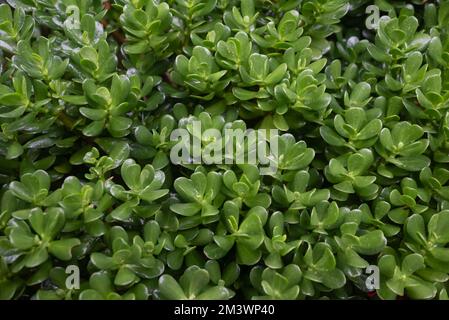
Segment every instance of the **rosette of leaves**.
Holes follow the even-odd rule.
[[[303,273],[299,283],[300,293],[305,296],[313,296],[317,295],[322,291],[331,291],[343,287],[347,281],[345,275],[337,266],[337,260],[330,245],[324,242],[319,242],[314,245],[305,242],[295,254],[294,263],[298,265]]]
[[[295,239],[288,239],[288,233],[285,226],[285,220],[283,214],[279,211],[277,211],[272,214],[268,220],[267,229],[268,227],[269,231],[266,236],[264,242],[265,247],[269,254],[264,256],[264,262],[269,268],[274,269],[281,269],[284,265],[282,258],[290,253],[294,250],[298,248],[301,243],[301,240]]]
[[[7,263],[3,257],[0,257],[0,284],[2,288],[0,292],[0,300],[10,300],[17,296],[19,296],[23,290],[23,280],[16,276],[11,272]]]
[[[33,8],[35,12],[35,20],[40,25],[44,25],[54,30],[60,31],[66,27],[76,29],[81,16],[91,13],[95,14],[96,18],[99,20],[107,13],[103,4],[90,0],[86,1],[83,5],[79,5],[75,0],[68,0],[62,1],[57,7],[51,1],[45,0],[41,1],[38,3],[31,3],[25,0],[26,1],[17,1],[14,6],[21,6],[29,10]]]
[[[100,151],[95,147],[89,149],[85,147],[82,148],[72,155],[69,162],[74,165],[78,165],[85,164],[89,166],[89,172],[84,175],[87,179],[93,181],[98,180],[105,181],[109,175],[110,171],[118,167],[129,154],[129,147],[127,143],[116,143],[114,148],[106,155],[100,156]]]
[[[302,270],[295,264],[290,264],[279,270],[273,270],[269,268],[255,267],[250,271],[250,279],[253,286],[263,295],[256,295],[251,298],[255,300],[293,300],[297,299],[300,293],[300,289],[299,284],[302,277]]]
[[[136,101],[134,109],[136,113],[139,112],[140,114],[148,112],[155,110],[163,103],[165,99],[165,95],[161,92],[156,89],[160,84],[162,80],[161,76],[152,75],[147,75],[133,71],[128,74],[129,79],[131,84],[131,92],[136,96],[133,97]]]
[[[269,106],[267,100],[273,93],[274,86],[282,80],[286,76],[287,66],[285,63],[278,63],[275,59],[271,58],[271,59],[266,55],[258,53],[252,53],[248,58],[248,62],[239,68],[239,73],[241,80],[239,83],[239,87],[234,87],[232,91],[235,98],[242,101],[246,101],[241,105],[250,112],[257,113],[261,111],[265,112],[274,110],[273,106]],[[257,92],[246,88],[253,87],[258,88]],[[250,101],[256,99],[256,104]]]
[[[57,200],[57,198],[51,196],[58,194],[50,192],[51,178],[47,172],[43,170],[37,170],[29,173],[25,173],[20,177],[20,181],[14,181],[10,183],[10,191],[16,198],[21,200],[29,204],[38,208],[41,206],[48,206],[54,204],[54,200]],[[34,208],[29,208],[28,211],[23,212],[21,215],[30,216],[30,211]]]
[[[18,42],[17,47],[18,53],[14,56],[13,61],[14,65],[21,70],[27,75],[35,79],[43,80],[48,82],[49,81],[58,79],[62,77],[70,60],[67,59],[63,60],[58,56],[53,54],[54,46],[54,42],[41,36],[37,41],[36,46],[38,48],[33,48],[28,41],[22,40]]]
[[[201,32],[211,29],[216,22],[222,20],[217,18],[213,11],[217,7],[224,9],[229,3],[217,3],[217,0],[211,0],[203,1],[199,0],[187,1],[183,0],[181,1],[177,1],[170,9],[176,17],[182,19],[183,23],[178,28],[183,31],[184,38],[188,38],[190,36],[193,43],[193,35],[196,31]],[[210,23],[206,23],[211,19]]]
[[[233,170],[226,170],[223,174],[223,186],[224,184],[223,192],[227,197],[239,204],[240,208],[243,202],[247,207],[251,208],[255,206],[260,206],[267,208],[271,205],[271,197],[266,193],[259,192],[262,187],[260,174],[258,168],[253,165],[242,165],[241,167],[243,172],[238,180],[237,176]]]
[[[320,119],[326,115],[327,108],[332,98],[325,92],[324,75],[319,73],[324,66],[324,60],[317,61],[307,66],[297,66],[301,62],[300,55],[295,55],[295,50],[289,49],[284,54],[284,63],[278,65],[273,62],[273,59],[257,54],[252,54],[249,59],[249,71],[245,73],[240,72],[242,80],[246,86],[258,85],[260,89],[256,92],[243,88],[234,88],[233,93],[239,100],[248,101],[252,99],[257,99],[257,106],[250,103],[242,105],[251,112],[260,113],[275,113],[272,115],[268,114],[262,122],[262,126],[270,127],[274,126],[280,130],[286,131],[292,126],[298,126],[294,122],[290,121],[288,115],[297,116],[297,112],[301,114],[304,118],[313,121]],[[287,69],[291,70],[292,74],[289,78]],[[270,73],[270,66],[275,69]],[[307,57],[304,62],[308,62]],[[256,79],[260,76],[260,80]],[[250,78],[247,75],[249,72]]]
[[[85,45],[78,50],[70,52],[71,61],[80,67],[74,70],[76,76],[83,80],[88,79],[93,79],[99,83],[103,83],[115,74],[118,61],[117,57],[113,54],[113,50],[105,39],[100,39],[97,44]],[[78,96],[74,96],[62,97],[62,99],[70,103],[77,105],[85,104],[83,97]],[[84,87],[82,91],[85,91]]]
[[[396,223],[403,224],[406,218],[412,213],[421,214],[425,212],[429,209],[428,204],[431,195],[427,190],[418,186],[415,180],[409,178],[405,178],[401,180],[399,188],[386,188],[381,192],[394,208],[388,213],[389,218]]]
[[[413,172],[422,170],[430,164],[430,159],[426,156],[424,154],[429,144],[429,139],[421,139],[424,134],[424,130],[419,125],[413,124],[407,121],[401,121],[393,126],[391,130],[388,128],[383,128],[379,136],[379,143],[376,144],[376,150],[384,159],[387,164],[391,164],[400,169]],[[383,176],[390,178],[394,176],[395,169],[385,165],[380,165],[378,168],[378,173]]]
[[[65,22],[63,26],[64,32],[68,39],[63,42],[63,47],[61,48],[64,52],[66,51],[69,53],[74,51],[79,46],[86,46],[95,47],[100,40],[105,40],[107,34],[103,25],[99,20],[103,13],[95,16],[91,13],[87,13],[83,14],[80,13],[79,21],[79,25],[75,27],[69,22],[74,22],[75,26],[77,22],[70,19],[63,21]],[[79,18],[75,16],[70,17],[73,19]],[[71,9],[75,8],[73,3]],[[80,7],[79,9],[83,10],[82,6]],[[107,12],[103,11],[105,13]]]
[[[143,168],[132,159],[128,159],[121,165],[121,176],[129,190],[127,190],[120,184],[108,183],[107,187],[111,195],[115,198],[123,202],[114,209],[109,215],[109,218],[120,221],[126,221],[135,219],[133,212],[139,217],[150,217],[156,214],[161,205],[154,201],[165,196],[170,190],[161,188],[165,180],[165,174],[159,170],[154,170],[153,166],[148,164]]]
[[[365,299],[368,264],[381,267],[379,299],[448,299],[448,199],[449,128],[448,97],[449,1],[375,2],[384,16],[372,30],[362,18],[368,2],[343,0],[242,1],[192,0],[163,1],[147,0],[82,1],[74,0],[10,0],[0,6],[0,299],[226,299],[234,297],[250,299]],[[208,161],[217,148],[223,151],[223,134],[226,129],[254,129],[277,129],[287,134],[279,137],[279,154],[268,157],[278,172],[262,175],[263,160],[246,165]],[[202,163],[170,163],[169,155],[175,148],[188,146],[196,139],[202,139],[194,154],[202,156]],[[76,264],[80,270],[80,289],[66,287],[67,267]],[[257,141],[247,137],[247,142],[232,141],[234,156],[248,153]],[[177,144],[170,137],[176,127],[187,129],[191,139]],[[200,120],[201,132],[194,132],[192,123]]]
[[[406,247],[413,252],[420,254],[423,256],[426,266],[434,270],[447,275],[449,268],[447,263],[449,250],[446,246],[449,241],[447,229],[449,224],[449,210],[443,210],[432,215],[427,221],[420,215],[414,214],[407,219],[404,225],[404,231],[406,235],[404,242]]]
[[[215,172],[211,172],[205,173],[197,169],[190,177],[190,179],[184,177],[180,177],[175,180],[174,187],[182,200],[186,201],[186,202],[170,204],[170,210],[171,210],[179,215],[194,219],[197,214],[200,222],[209,223],[218,220],[219,209],[224,199],[220,194],[220,190],[222,183],[222,176]]]
[[[215,284],[221,284],[227,287],[232,287],[232,285],[236,283],[238,286],[238,282],[240,274],[240,267],[237,263],[233,262],[229,263],[225,267],[221,267],[219,262],[216,260],[209,260],[205,263],[204,268],[208,271],[210,278],[211,282]]]
[[[289,82],[285,81],[277,85],[274,89],[274,100],[267,100],[263,103],[262,108],[267,111],[271,111],[269,106],[275,104],[277,114],[284,114],[290,110],[295,111],[287,113],[285,118],[288,119],[288,115],[297,116],[298,112],[306,121],[319,121],[325,118],[329,112],[328,107],[331,101],[331,96],[326,92],[325,81],[325,76],[319,73],[324,65],[322,64],[311,65],[294,77]],[[288,130],[290,126],[289,121],[282,123],[280,119],[273,118],[273,122],[279,130]]]
[[[343,271],[348,275],[357,273],[357,269],[366,268],[369,264],[368,260],[363,256],[379,254],[385,247],[387,243],[387,239],[386,238],[381,230],[364,230],[361,225],[360,212],[358,209],[355,213],[356,217],[354,215],[341,225],[340,226],[340,235],[334,237],[337,247],[337,255],[339,263],[341,263]]]
[[[31,80],[21,71],[17,71],[12,76],[11,87],[0,83],[0,117],[2,124],[2,131],[0,140],[2,145],[2,153],[6,159],[16,159],[22,155],[28,149],[40,149],[54,145],[56,135],[62,133],[55,130],[49,130],[50,125],[55,119],[56,109],[51,103],[49,106],[50,99],[41,95],[40,86],[34,86]],[[29,135],[23,135],[23,128],[28,129],[29,133],[37,134],[35,136]],[[32,123],[38,119],[38,123]]]
[[[168,4],[164,2],[160,3],[150,0],[143,0],[141,1],[135,1],[126,4],[123,8],[123,13],[120,17],[120,21],[127,37],[127,43],[124,47],[125,52],[131,55],[138,55],[150,53],[152,55],[145,55],[151,60],[150,67],[159,60],[162,60],[172,55],[177,45],[177,40],[181,34],[172,29],[173,23],[173,17]]]
[[[305,34],[310,35],[314,39],[313,46],[318,53],[319,54],[328,49],[329,43],[326,37],[331,35],[339,30],[339,26],[337,25],[342,17],[346,15],[351,5],[348,0],[333,0],[329,1],[321,0],[313,0],[302,3],[300,12],[305,23]]]
[[[162,230],[158,222],[154,220],[149,220],[143,227],[143,232],[142,236],[137,236],[132,240],[139,245],[142,249],[142,256],[147,257],[154,256],[158,256],[163,253],[165,249],[168,250],[172,248],[171,237],[167,232]],[[162,267],[159,261],[157,266]]]
[[[209,101],[216,95],[220,95],[230,82],[230,78],[226,76],[227,70],[221,70],[217,64],[214,57],[208,49],[200,46],[194,46],[190,59],[183,55],[177,56],[174,65],[174,70],[170,75],[173,82],[182,87],[186,85],[187,92],[176,90],[178,89],[165,87],[167,93],[174,97],[181,98],[185,97],[191,92],[190,96],[199,99]]]
[[[155,278],[162,274],[164,270],[164,263],[158,259],[153,255],[154,251],[148,249],[154,246],[154,240],[148,233],[148,228],[145,233],[145,240],[139,236],[135,236],[131,239],[127,232],[121,226],[115,226],[110,229],[107,235],[110,248],[104,252],[93,252],[90,257],[90,261],[97,269],[113,272],[114,285],[123,287],[127,287],[139,283],[141,279],[150,279]]]
[[[205,30],[201,27],[194,30],[190,35],[193,46],[201,46],[206,48],[213,52],[213,51],[217,51],[217,46],[220,41],[224,41],[230,37],[231,31],[229,27],[220,22],[218,22],[213,25],[213,28],[208,27],[207,30],[209,30],[205,35],[203,39],[200,34],[204,34]]]
[[[374,108],[367,110],[359,107],[350,107],[341,114],[336,114],[332,122],[333,127],[329,125],[320,126],[320,135],[330,146],[339,147],[346,147],[355,151],[356,150],[373,146],[379,138],[379,134],[382,128],[382,121],[378,118],[380,115],[379,110]]]
[[[424,30],[417,32],[419,24],[418,19],[414,16],[403,14],[396,18],[385,17],[381,17],[377,34],[376,32],[375,42],[368,44],[367,49],[372,58],[379,62],[390,64],[395,67],[395,63],[402,59],[412,52],[424,50],[430,41],[430,37]]]
[[[392,74],[387,74],[385,77],[385,83],[378,83],[378,90],[390,90],[398,93],[406,97],[408,93],[417,90],[426,78],[431,77],[434,72],[439,72],[438,68],[427,72],[428,64],[422,65],[423,59],[423,55],[419,51],[415,51],[410,54],[407,58],[402,66],[402,70],[398,75]],[[387,88],[381,87],[386,86]]]
[[[342,60],[336,59],[331,62],[325,69],[325,73],[327,77],[326,83],[326,87],[330,90],[337,90],[339,91],[344,88],[352,81],[353,81],[357,74],[358,68],[356,64],[352,63],[344,69],[342,66]],[[335,96],[339,94],[339,92],[335,92]]]
[[[1,118],[12,119],[17,118],[24,114],[27,109],[30,108],[37,110],[42,106],[39,104],[34,104],[32,101],[31,91],[32,85],[30,80],[26,78],[22,72],[16,72],[12,78],[12,82],[13,90],[8,86],[2,84],[0,87],[1,97],[0,102],[2,106],[1,111]],[[44,100],[43,103],[48,103],[48,100]]]
[[[445,184],[449,181],[449,170],[443,167],[437,167],[433,170],[428,167],[423,169],[420,173],[420,180],[426,188],[432,190],[432,196],[436,198],[440,198],[445,200],[449,200],[449,186]]]
[[[130,80],[125,75],[115,75],[112,77],[111,88],[109,89],[103,86],[98,86],[90,79],[83,81],[83,89],[85,92],[86,100],[89,104],[89,107],[81,107],[79,110],[82,115],[91,121],[88,125],[83,128],[83,134],[87,136],[99,136],[105,128],[114,137],[122,137],[129,134],[129,129],[132,124],[132,119],[125,116],[131,109],[135,101],[135,97],[131,92]]]
[[[149,290],[144,284],[140,283],[132,287],[124,293],[117,293],[116,288],[112,282],[110,272],[106,271],[99,271],[92,274],[89,279],[89,283],[88,287],[80,292],[79,296],[79,300],[148,300],[149,296]]]
[[[337,228],[344,221],[344,216],[341,211],[336,202],[330,202],[326,200],[322,200],[310,209],[302,210],[299,215],[299,222],[301,227],[306,229],[312,232],[311,236],[316,235],[327,235]]]
[[[2,21],[0,24],[0,29],[2,32],[0,36],[0,48],[5,51],[13,53],[17,50],[16,45],[21,40],[29,41],[34,31],[35,26],[35,22],[32,16],[26,15],[25,10],[19,7],[12,11],[10,6],[4,3],[0,5],[0,20]]]
[[[348,91],[345,91],[343,99],[344,105],[347,109],[354,108],[359,108],[364,109],[372,99],[370,96],[371,91],[371,87],[369,83],[365,82],[360,82],[352,86],[350,85],[351,89],[351,93],[348,93]],[[357,115],[354,116],[357,118]]]
[[[68,220],[65,227],[65,231],[73,231],[83,227],[84,226],[87,232],[93,236],[100,236],[104,234],[106,228],[101,218],[102,218],[104,214],[113,204],[113,200],[111,196],[105,192],[104,187],[101,181],[98,181],[95,185],[89,184],[82,185],[78,178],[72,176],[65,179],[61,191],[61,200],[59,204],[63,209]]]
[[[278,146],[278,154],[275,160],[277,165],[277,173],[273,176],[280,181],[289,181],[293,179],[297,171],[304,169],[311,163],[315,155],[314,149],[308,148],[306,143],[303,141],[296,141],[293,135],[286,133],[277,138]]]
[[[292,74],[296,76],[306,69],[312,70],[316,76],[318,75],[327,63],[327,59],[325,58],[317,59],[313,54],[313,50],[309,47],[311,43],[312,39],[307,36],[301,37],[301,41],[296,44],[295,47],[289,48],[285,51],[283,55],[283,59],[287,65],[288,69]]]
[[[176,127],[175,119],[170,115],[163,115],[158,122],[154,124],[155,128],[148,128],[142,125],[139,126],[134,129],[134,134],[137,143],[134,144],[132,150],[132,156],[133,156],[139,159],[145,159],[152,158],[152,165],[157,170],[165,168],[169,164],[170,160],[168,155],[174,143],[170,138],[173,131]]]
[[[240,10],[237,6],[233,6],[231,10],[224,11],[223,16],[223,20],[226,25],[230,27],[232,31],[244,31],[245,33],[249,33],[255,29],[257,19],[259,15],[259,12],[257,12],[255,6],[256,4],[254,0],[241,0],[240,3]]]
[[[262,207],[254,207],[249,210],[243,219],[240,218],[240,214],[238,206],[233,201],[227,201],[223,206],[224,221],[218,225],[213,238],[213,242],[204,247],[204,252],[209,259],[219,259],[225,256],[235,245],[236,249],[236,260],[238,264],[249,265],[254,265],[261,259],[262,255],[261,247],[264,241],[265,235],[263,227],[267,220],[267,211]]]
[[[442,282],[447,281],[447,275],[435,272],[429,271],[426,267],[423,256],[417,253],[411,253],[403,256],[402,259],[395,254],[394,250],[389,250],[389,252],[381,256],[378,262],[381,274],[380,287],[377,292],[382,299],[394,299],[398,296],[402,296],[406,293],[410,297],[414,299],[430,299],[436,296],[437,289],[433,282],[435,278]],[[434,279],[430,281],[428,279],[429,276]],[[424,276],[420,276],[421,272]]]
[[[12,81],[12,88],[0,83],[0,117],[3,121],[2,140],[8,141],[8,149],[4,152],[7,158],[12,159],[16,158],[24,152],[24,147],[20,142],[25,139],[20,139],[22,131],[25,127],[31,133],[40,134],[33,139],[29,139],[29,143],[24,146],[31,149],[37,146],[46,146],[45,142],[41,145],[40,143],[34,144],[33,141],[47,142],[48,145],[50,132],[49,128],[51,124],[55,119],[56,109],[52,104],[49,105],[50,100],[47,93],[43,94],[42,90],[42,86],[33,86],[32,82],[22,71],[18,71],[11,75]],[[38,117],[40,124],[32,124]]]
[[[189,221],[186,222],[181,220],[179,224],[179,232],[177,235],[171,234],[171,237],[166,239],[166,248],[169,252],[165,256],[166,263],[168,267],[174,270],[179,270],[186,262],[186,265],[202,265],[204,262],[202,257],[197,250],[198,247],[204,246],[212,242],[213,232],[206,228],[192,228],[188,229],[185,227],[190,227]]]
[[[317,181],[313,181],[317,179],[315,174],[310,174],[307,170],[302,170],[295,173],[293,180],[282,186],[278,185],[274,185],[272,188],[272,199],[282,208],[287,208],[287,210],[284,214],[286,220],[292,223],[294,222],[298,222],[299,217],[297,213],[300,210],[313,207],[323,200],[328,200],[330,196],[330,193],[328,189],[321,189],[313,185]]]
[[[330,160],[324,171],[327,180],[333,184],[332,188],[338,192],[335,196],[343,200],[347,199],[348,195],[355,193],[363,199],[371,200],[375,198],[379,189],[378,185],[375,182],[377,177],[373,175],[369,175],[369,169],[372,165],[374,161],[374,157],[372,151],[365,148],[356,153],[344,155]]]
[[[389,203],[385,201],[376,201],[371,210],[367,203],[365,203],[359,206],[359,210],[361,211],[362,219],[362,223],[373,226],[380,229],[386,237],[390,237],[394,236],[400,232],[401,228],[387,220],[391,207]]]
[[[235,293],[231,290],[220,284],[215,286],[210,284],[211,280],[208,271],[197,266],[191,266],[185,270],[183,274],[178,281],[170,275],[166,274],[160,277],[158,289],[156,294],[160,299],[183,300],[227,300],[232,298]]]
[[[4,230],[5,237],[2,238],[2,255],[8,258],[8,264],[11,264],[11,270],[16,273],[25,268],[33,268],[38,267],[43,264],[52,257],[64,261],[68,261],[72,259],[72,249],[81,243],[78,238],[63,237],[61,234],[65,224],[65,216],[62,208],[52,207],[43,212],[40,208],[34,208],[29,211],[27,219],[11,219],[8,225]]]
[[[294,10],[289,11],[284,13],[281,19],[277,24],[272,20],[263,26],[258,28],[251,33],[251,37],[258,46],[266,49],[271,48],[275,50],[285,50],[289,48],[299,48],[305,39],[300,36],[303,34],[303,29],[300,25],[300,15],[298,11]]]
[[[419,106],[408,101],[404,102],[407,109],[412,114],[417,117],[422,118],[442,119],[444,115],[449,107],[446,98],[448,94],[447,91],[443,90],[442,84],[441,69],[433,69],[428,71],[424,78],[420,87],[416,89],[416,97],[419,103]]]
[[[245,64],[249,56],[252,52],[252,44],[246,32],[239,31],[233,37],[229,37],[225,40],[221,40],[217,42],[216,48],[215,59],[218,65],[225,69],[237,70]]]

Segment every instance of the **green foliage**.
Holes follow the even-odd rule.
[[[374,1],[383,16],[376,28],[367,30],[365,8],[373,2],[362,0],[293,0],[287,1],[237,0],[125,0],[95,1],[9,0],[0,5],[0,299],[73,299],[90,300],[141,299],[367,299],[366,268],[375,264],[381,271],[377,299],[448,299],[449,261],[449,1]],[[198,153],[204,155],[213,144],[223,148],[223,141],[205,133],[215,130],[223,134],[227,129],[279,129],[275,172],[263,176],[257,164],[174,163],[169,159],[176,142],[170,137],[177,128],[186,129],[191,140],[200,140]],[[79,287],[67,287],[69,266],[80,267]],[[238,155],[249,151],[249,145],[233,140],[232,147]],[[193,129],[194,120],[201,122],[201,133]]]

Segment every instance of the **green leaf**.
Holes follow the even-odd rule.
[[[273,85],[277,83],[283,79],[286,73],[287,69],[287,65],[284,63],[282,63],[272,72],[265,78],[265,83],[269,85]]]
[[[354,247],[356,251],[363,254],[370,255],[378,253],[382,251],[387,244],[387,240],[381,230],[376,230],[359,237],[358,245]]]
[[[341,270],[337,269],[335,269],[330,271],[321,273],[322,281],[323,284],[329,288],[333,289],[337,289],[342,287],[344,286],[346,282],[346,278],[344,274]]]
[[[186,300],[188,299],[180,285],[178,283],[172,276],[168,275],[162,275],[159,279],[159,289],[163,297],[167,299],[174,300]]]
[[[28,232],[25,230],[21,228],[16,228],[12,229],[9,235],[9,241],[10,239],[12,245],[17,248],[19,249],[26,250],[32,248],[35,244],[35,240],[33,236]]]
[[[430,164],[430,160],[428,157],[421,155],[415,155],[417,156],[404,157],[400,157],[393,159],[390,161],[400,168],[405,170],[414,172],[423,170],[424,168],[429,166]]]
[[[255,249],[248,246],[244,243],[238,243],[237,241],[237,263],[245,265],[253,265],[257,263],[260,259],[263,253],[259,250],[255,250]]]
[[[130,159],[126,159],[123,163],[121,167],[121,174],[127,186],[131,189],[140,189],[140,179],[141,169],[140,165],[136,164],[134,160]]]
[[[361,140],[365,140],[373,137],[378,135],[380,132],[382,128],[382,124],[381,120],[377,119],[373,119],[375,120],[372,120],[366,125],[363,128],[357,135],[357,139]]]
[[[200,293],[206,286],[209,282],[209,274],[206,269],[201,269],[196,266],[190,266],[183,274],[180,279],[180,283],[183,288],[185,293],[189,298],[193,298],[199,295]]]
[[[237,242],[238,243],[250,248],[255,249],[259,247],[262,243],[264,238],[264,233],[262,223],[260,219],[257,215],[253,214],[244,219],[239,228],[237,235],[238,235]],[[251,210],[257,209],[261,207],[256,207]]]
[[[132,213],[132,206],[129,202],[125,202],[113,210],[110,214],[110,216],[116,220],[123,221],[128,221]]]
[[[406,221],[405,225],[405,229],[407,233],[408,236],[416,242],[422,244],[424,244],[426,240],[426,234],[424,221],[421,215],[415,214],[411,215]]]
[[[174,181],[174,186],[177,192],[186,200],[194,201],[196,200],[196,196],[200,194],[197,192],[192,180],[182,177],[179,178]]]
[[[57,258],[64,261],[70,260],[72,257],[72,249],[76,246],[81,244],[80,240],[75,238],[69,238],[71,239],[66,239],[54,241],[50,242],[48,249],[51,254],[53,255]]]
[[[98,252],[93,252],[95,253],[92,253],[90,258],[92,263],[98,268],[103,270],[107,270],[113,268],[114,264],[112,258],[107,256],[103,254]]]
[[[178,204],[174,204],[170,205],[170,210],[180,215],[189,217],[195,215],[201,210],[202,206],[196,203],[176,203]]]
[[[138,279],[134,273],[128,268],[124,266],[118,270],[114,280],[114,284],[118,286],[125,286],[129,285],[133,283]]]
[[[101,294],[96,291],[92,289],[86,289],[81,292],[79,298],[81,300],[104,300],[104,298]]]
[[[96,121],[104,119],[106,117],[107,113],[105,110],[98,109],[94,109],[83,107],[82,106],[79,110],[82,115],[91,120],[96,120]]]
[[[220,286],[216,286],[211,288],[210,288],[205,291],[196,297],[197,300],[226,300],[231,299],[234,295],[232,291],[224,287]]]
[[[449,211],[443,211],[433,215],[430,219],[428,226],[429,238],[433,240],[436,243],[441,244],[445,244],[449,242]]]
[[[48,254],[46,249],[42,247],[35,247],[31,252],[27,254],[25,262],[26,267],[31,268],[37,267],[38,266],[45,262],[48,258]]]
[[[320,129],[320,133],[322,138],[328,143],[333,146],[343,146],[346,144],[345,140],[338,135],[334,130],[326,126],[321,126]]]

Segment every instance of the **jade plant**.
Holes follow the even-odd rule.
[[[7,0],[0,3],[0,299],[71,300],[249,299],[448,299],[449,276],[449,1],[319,0],[266,1],[260,0],[113,0],[95,1]],[[378,7],[380,18],[375,22],[365,13],[368,6]],[[246,133],[245,139],[225,135],[229,131]],[[261,130],[268,133],[262,137],[250,135]],[[244,162],[232,161],[241,156]]]

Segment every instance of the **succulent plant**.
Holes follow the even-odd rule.
[[[369,28],[365,8],[373,3],[366,0],[293,0],[288,1],[224,0],[124,0],[92,1],[10,0],[0,3],[0,299],[75,300],[244,299],[448,299],[449,266],[449,1],[373,1],[383,15]],[[239,163],[231,157],[245,155],[264,144],[270,145],[255,161]],[[368,287],[366,271],[378,269],[378,287]],[[226,137],[228,129],[247,134],[243,140]],[[194,153],[175,161],[171,154],[191,149]],[[268,130],[263,138],[250,137],[254,130]],[[268,162],[272,170],[267,173],[261,169]],[[230,145],[232,156],[225,152]]]

